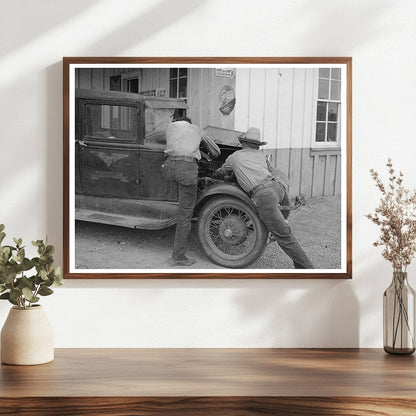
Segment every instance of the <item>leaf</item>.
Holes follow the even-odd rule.
[[[63,280],[61,272],[61,268],[60,267],[56,267],[51,273],[53,276],[53,280],[55,285],[61,285],[63,284]]]
[[[4,224],[0,224],[0,232],[4,231],[5,227],[5,225]]]
[[[25,256],[25,251],[22,247],[21,249],[19,249],[17,256],[19,263],[20,263],[24,260]]]
[[[17,287],[22,290],[25,288],[29,288],[31,291],[35,290],[36,287],[33,282],[30,281],[26,276],[22,276],[22,277],[18,279],[18,282]]]
[[[33,262],[29,259],[28,258],[24,258],[22,261],[21,266],[22,270],[25,271],[31,270],[34,266]]]
[[[42,280],[44,281],[48,280],[48,275],[46,271],[47,270],[41,269],[43,270],[40,270],[39,274]]]
[[[8,298],[9,302],[13,304],[14,305],[19,306],[18,301],[10,298],[9,299]]]
[[[10,290],[10,300],[17,300],[21,295],[21,291],[18,289],[15,288]]]
[[[13,239],[15,243],[17,248],[20,248],[22,244],[22,240],[21,238],[17,239],[18,238],[13,237]]]
[[[33,294],[32,290],[27,287],[24,287],[22,290],[22,292],[25,298],[30,302],[33,302],[30,300],[34,297]]]
[[[6,299],[8,300],[10,296],[10,292],[5,292],[7,293],[3,293],[0,295],[0,299]]]
[[[46,246],[45,253],[46,256],[51,256],[53,255],[55,251],[55,247],[51,245],[47,245],[49,246]]]
[[[6,290],[8,289],[3,285],[0,285],[0,293],[2,293]]]
[[[9,255],[11,251],[10,248],[11,247],[5,246],[4,246],[0,248],[0,253],[7,255]]]
[[[42,296],[46,296],[50,295],[54,293],[53,290],[48,287],[44,286],[43,286],[39,289],[38,294]]]
[[[11,270],[9,271],[3,275],[3,284],[11,284],[15,280],[16,274],[16,273]]]
[[[2,241],[3,241],[6,236],[7,235],[3,232],[0,232],[0,245]]]
[[[32,241],[32,245],[39,247],[39,246],[43,245],[43,241],[41,240],[35,240],[37,241]]]

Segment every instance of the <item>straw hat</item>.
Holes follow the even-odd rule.
[[[243,133],[238,136],[239,141],[241,142],[243,141],[261,146],[267,144],[267,142],[265,142],[261,141],[261,136],[260,131],[259,129],[254,127],[250,127],[247,131],[246,133]]]

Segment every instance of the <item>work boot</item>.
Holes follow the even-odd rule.
[[[191,258],[188,258],[185,256],[182,257],[177,259],[171,258],[169,260],[169,264],[172,266],[190,266],[196,262],[196,260]]]

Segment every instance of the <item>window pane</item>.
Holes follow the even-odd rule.
[[[337,140],[337,126],[339,126],[335,123],[328,123],[328,134],[327,141],[332,142],[336,142]]]
[[[187,68],[180,68],[179,71],[179,77],[186,77],[187,75]]]
[[[328,99],[329,97],[329,80],[325,80],[321,79],[320,78],[319,83],[318,98],[321,99]]]
[[[171,68],[170,71],[170,78],[177,78],[178,74],[178,69],[176,68]]]
[[[179,97],[186,97],[187,91],[187,78],[180,78],[179,81]]]
[[[331,71],[331,77],[332,79],[341,80],[341,69],[339,68],[332,68]]]
[[[127,88],[127,89],[129,92],[138,93],[139,89],[138,84],[138,78],[134,78],[129,80],[128,79]]]
[[[87,105],[86,111],[87,117],[86,123],[88,135],[101,139],[118,140],[136,140],[137,134],[137,110],[135,107],[119,106],[97,105]]]
[[[339,81],[332,81],[331,84],[331,95],[330,99],[333,100],[340,100],[341,88],[341,82]]]
[[[328,121],[332,121],[334,122],[338,121],[338,111],[339,105],[340,104],[331,102],[329,103],[328,104]],[[319,103],[318,104],[319,106]]]
[[[160,109],[146,108],[145,113],[145,140],[144,144],[151,144],[153,143],[166,144],[166,129],[171,122],[173,118],[174,109]]]
[[[118,75],[114,76],[110,76],[110,90],[113,91],[121,91],[121,75]]]
[[[174,79],[170,81],[170,86],[169,97],[177,97],[177,79]]]
[[[317,110],[317,121],[326,121],[326,113],[327,103],[318,101]]]
[[[324,142],[325,140],[325,123],[318,122],[316,126],[316,141],[319,142]]]
[[[330,69],[328,68],[319,68],[319,77],[322,78],[329,78],[330,74]]]

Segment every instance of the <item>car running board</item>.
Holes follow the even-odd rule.
[[[75,209],[75,220],[100,223],[130,228],[154,230],[163,229],[173,225],[176,223],[175,218],[159,219],[143,217],[120,215],[100,211],[81,209]]]

